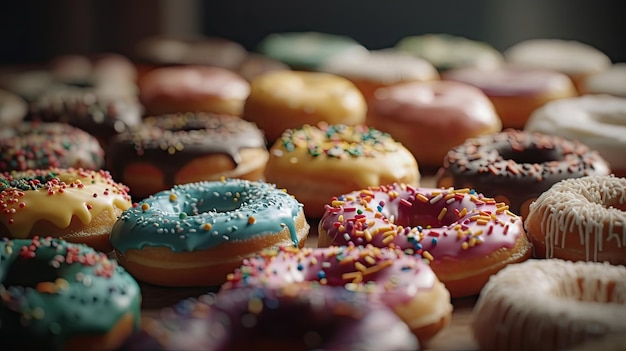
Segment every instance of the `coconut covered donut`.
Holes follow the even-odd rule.
[[[309,286],[315,287],[317,285],[338,287],[368,295],[373,305],[380,304],[391,309],[405,322],[417,337],[421,345],[426,345],[430,339],[449,323],[452,307],[448,291],[429,267],[420,257],[406,254],[400,251],[387,248],[377,248],[371,245],[361,246],[347,246],[316,249],[306,248],[301,250],[285,248],[265,251],[256,256],[245,260],[243,265],[231,274],[219,293],[226,293],[233,289],[260,287],[274,289],[290,284]]]
[[[161,311],[158,316],[144,318],[144,332],[130,339],[123,350],[260,350],[308,350],[395,351],[418,350],[419,344],[406,325],[392,312],[383,306],[373,304],[366,295],[339,287],[288,284],[275,289],[259,288],[243,288],[187,299]]]
[[[319,223],[319,246],[354,244],[359,245],[371,244],[380,247],[392,246],[420,255],[431,261],[430,266],[454,297],[468,296],[477,294],[492,274],[509,264],[525,260],[531,256],[531,247],[526,237],[520,217],[508,210],[508,206],[468,189],[445,189],[415,188],[401,183],[386,186],[372,187],[336,197],[326,208],[326,212]]]
[[[33,238],[42,234],[76,243],[84,243],[106,253],[112,250],[109,237],[110,230],[120,214],[132,206],[127,186],[115,182],[107,171],[89,171],[81,169],[64,169],[53,168],[44,170],[33,170],[0,174],[0,236],[16,239]]]
[[[270,149],[270,158],[266,166],[266,180],[286,189],[304,204],[306,213],[309,218],[320,218],[325,211],[324,206],[333,196],[370,186],[399,182],[419,186],[420,175],[417,162],[411,153],[401,144],[393,140],[390,135],[364,125],[353,126],[320,124],[316,126],[306,125],[300,128],[286,130]]]
[[[167,286],[214,286],[222,284],[229,273],[241,264],[243,258],[248,257],[264,249],[280,246],[303,247],[309,230],[301,204],[285,191],[277,189],[273,184],[235,179],[218,181],[191,183],[174,187],[143,200],[123,213],[112,228],[110,239],[120,263],[138,279],[153,284]]]
[[[474,308],[472,329],[476,340],[482,350],[561,350],[613,333],[625,334],[626,327],[626,268],[622,266],[613,266],[606,263],[564,261],[557,259],[548,260],[531,260],[518,264],[508,266],[491,279],[481,292],[480,296]]]
[[[535,256],[543,258],[558,258],[576,261],[595,261],[626,265],[626,204],[626,179],[612,176],[591,176],[581,178],[565,180],[557,183],[539,197],[530,206],[530,211],[524,223],[529,237],[534,246]]]
[[[34,237],[28,240],[0,240],[0,336],[3,350],[113,350],[122,344],[131,334],[139,329],[141,296],[138,285],[132,277],[104,254],[84,245],[73,244],[58,239]]]
[[[507,203],[513,212],[525,218],[528,213],[528,207],[531,202],[558,181],[571,178],[577,178],[589,175],[608,175],[610,171],[608,163],[596,152],[580,142],[537,132],[526,132],[510,129],[499,133],[470,138],[460,145],[450,150],[445,156],[443,166],[437,174],[437,187],[471,188],[493,197],[498,201]]]

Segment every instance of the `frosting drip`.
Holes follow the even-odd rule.
[[[89,224],[93,218],[106,211],[113,221],[116,215],[115,209],[124,210],[132,206],[127,187],[121,184],[114,182],[109,173],[105,171],[89,171],[81,169],[61,169],[53,168],[46,170],[31,170],[23,172],[13,172],[0,175],[0,204],[2,208],[0,215],[0,222],[13,238],[25,238],[29,236],[33,226],[39,221],[48,221],[59,228],[65,228],[69,226],[73,217],[77,217],[83,224]]]
[[[584,245],[586,261],[599,261],[599,255],[603,250],[604,244],[615,241],[617,247],[626,248],[626,212],[621,210],[626,204],[626,179],[614,177],[585,177],[576,179],[565,180],[556,184],[547,192],[538,197],[530,206],[529,221],[537,215],[541,215],[541,231],[545,233],[546,257],[553,258],[555,247],[566,248],[566,233],[574,231],[579,233],[579,242]]]
[[[113,227],[110,240],[114,248],[122,252],[133,249],[141,250],[144,246],[165,246],[176,252],[194,251],[209,249],[231,241],[243,241],[259,236],[280,232],[286,227],[294,245],[298,245],[295,221],[303,206],[284,191],[279,190],[272,184],[235,179],[221,181],[193,183],[175,186],[170,190],[162,191],[140,202],[124,212]]]

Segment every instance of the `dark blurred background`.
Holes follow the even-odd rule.
[[[389,1],[375,0],[228,0],[224,1],[190,0],[20,0],[4,2],[0,7],[0,64],[31,63],[43,62],[56,55],[69,53],[84,54],[110,51],[132,56],[136,43],[147,36],[159,34],[184,38],[200,34],[225,37],[239,42],[251,51],[265,35],[274,32],[311,30],[348,35],[371,49],[390,47],[404,36],[428,33],[448,33],[488,42],[501,51],[522,40],[533,38],[554,38],[578,40],[594,46],[609,55],[614,62],[626,61],[626,24],[621,0],[525,0],[478,0],[474,1],[452,0],[393,0]]]

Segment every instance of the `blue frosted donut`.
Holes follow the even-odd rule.
[[[131,276],[104,254],[82,244],[73,244],[57,239],[36,237],[32,239],[0,240],[0,348],[4,350],[70,350],[115,349],[140,326],[140,288]]]
[[[278,189],[272,184],[236,179],[220,180],[177,185],[170,189],[150,196],[124,212],[113,227],[111,234],[111,242],[122,265],[138,279],[152,284],[170,286],[203,286],[218,285],[224,282],[227,274],[240,265],[243,259],[267,248],[285,246],[303,247],[309,228],[303,210],[303,205],[286,192]]]

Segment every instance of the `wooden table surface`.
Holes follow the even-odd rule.
[[[452,303],[454,307],[451,323],[436,336],[428,346],[428,350],[464,351],[469,350],[477,350],[477,346],[470,332],[471,312],[477,297],[470,297],[461,299],[454,299]],[[161,309],[173,305],[182,299],[199,296],[206,293],[211,292],[211,288],[179,288],[159,287],[140,283],[143,297],[142,308],[145,316],[153,316]],[[305,246],[310,247],[317,247],[317,222],[310,220],[311,230]],[[422,186],[434,186],[434,182],[433,177],[426,175],[421,182]]]

